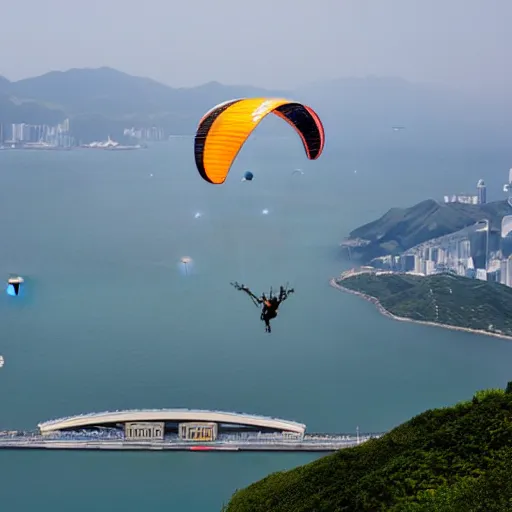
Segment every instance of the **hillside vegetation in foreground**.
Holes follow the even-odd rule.
[[[372,440],[354,448],[344,449],[306,465],[286,472],[275,473],[243,490],[236,492],[223,512],[379,512],[383,511],[404,512],[511,512],[512,506],[512,383],[508,383],[507,390],[489,390],[477,392],[471,400],[450,407],[426,411],[396,428],[381,438]]]
[[[408,274],[363,273],[337,281],[342,286],[377,298],[383,307],[394,315],[420,321],[424,321],[484,331],[491,333],[512,336],[512,288],[496,283],[462,277],[450,274],[439,274],[424,277]]]

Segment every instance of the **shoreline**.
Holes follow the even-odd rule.
[[[385,308],[384,307],[377,298],[343,286],[337,282],[336,278],[330,278],[329,285],[338,290],[358,296],[373,304],[382,315],[396,321],[407,322],[424,325],[453,330],[475,334],[495,337],[500,339],[512,341],[512,336],[490,332],[488,331],[462,327],[455,326],[448,324],[439,323],[427,321],[417,320],[405,317],[396,316]]]

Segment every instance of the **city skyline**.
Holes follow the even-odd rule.
[[[512,206],[511,213],[502,218],[499,230],[491,230],[490,222],[486,218],[460,230],[437,238],[431,239],[407,250],[398,256],[388,255],[372,259],[371,263],[378,268],[392,271],[412,273],[425,276],[447,272],[468,278],[497,282],[512,288]],[[485,180],[481,179],[476,184],[476,195],[467,194],[444,196],[445,202],[459,202],[465,204],[485,204],[487,200]]]
[[[67,117],[63,122],[56,125],[19,123],[4,124],[0,123],[0,148],[7,149],[50,148],[70,148],[82,145],[82,143],[70,134],[71,121]],[[146,142],[163,141],[167,138],[163,129],[155,126],[149,128],[139,127],[132,127],[124,129],[123,135],[128,138],[140,142]],[[112,142],[109,134],[103,139]]]

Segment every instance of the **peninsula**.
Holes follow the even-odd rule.
[[[322,512],[345,511],[358,512],[371,511],[416,512],[453,511],[509,511],[512,498],[512,459],[510,455],[512,436],[512,383],[508,383],[507,390],[489,390],[477,392],[472,399],[454,406],[427,411],[392,430],[388,434],[357,447],[346,449],[290,471],[275,473],[248,487],[235,493],[223,512]]]
[[[341,290],[356,294],[374,303],[381,313],[396,320],[413,322],[499,337],[512,340],[512,288],[496,283],[462,277],[447,273],[424,276],[406,273],[379,271],[369,267],[344,272],[339,278],[331,280],[331,285]]]
[[[351,259],[358,259],[363,264],[369,264],[372,259],[387,255],[398,255],[415,246],[429,240],[453,233],[485,219],[489,220],[491,230],[499,231],[502,218],[512,213],[512,209],[505,200],[482,204],[440,203],[434,200],[428,199],[408,208],[393,208],[376,220],[353,230],[341,244],[343,248],[349,251]]]

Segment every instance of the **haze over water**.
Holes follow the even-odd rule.
[[[424,410],[469,398],[476,389],[503,386],[511,377],[512,344],[497,339],[391,321],[379,315],[372,305],[328,287],[328,279],[350,266],[339,258],[338,243],[351,229],[376,218],[393,206],[409,206],[423,199],[472,189],[480,177],[486,179],[489,200],[498,199],[511,162],[507,151],[423,153],[395,149],[351,152],[339,151],[331,144],[317,163],[306,161],[298,139],[253,138],[241,152],[224,187],[205,184],[195,170],[191,139],[177,139],[144,151],[122,152],[82,151],[60,152],[0,151],[0,277],[16,272],[27,278],[26,296],[16,299],[0,294],[0,352],[6,359],[0,374],[0,429],[32,429],[42,420],[85,412],[131,408],[189,407],[254,413],[303,421],[311,432],[384,431]],[[0,451],[1,500],[4,511],[55,510],[137,511],[155,508],[193,512],[218,511],[234,491],[272,472],[312,461],[316,455],[280,454],[117,453],[105,452]],[[265,334],[258,311],[247,298],[228,285],[235,279],[261,292],[288,280],[297,292],[282,306],[271,335]],[[183,255],[195,261],[185,276],[177,263]],[[256,177],[252,183],[240,183],[242,172],[250,169]],[[294,168],[302,168],[306,174],[291,176]]]

